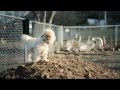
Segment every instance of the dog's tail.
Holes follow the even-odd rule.
[[[33,37],[23,34],[21,37],[22,42],[26,42],[27,44],[28,41],[33,39]]]
[[[22,48],[26,47],[24,46],[26,45],[31,44],[37,39],[30,36],[24,34],[21,36],[22,44]],[[31,45],[29,45],[29,46],[30,46]]]

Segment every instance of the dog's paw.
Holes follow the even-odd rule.
[[[48,59],[43,60],[46,62],[51,61]]]
[[[35,60],[35,63],[39,63],[40,61],[41,60],[37,60],[36,62]]]

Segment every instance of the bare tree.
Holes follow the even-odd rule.
[[[51,17],[50,18],[49,23],[52,24],[53,19],[56,13],[56,11],[52,11]]]
[[[46,23],[46,21],[47,11],[44,11],[44,13],[43,22]]]
[[[51,11],[50,12],[45,11],[43,12],[43,11],[32,11],[32,12],[35,18],[38,22],[43,22],[46,23],[49,20],[49,23],[52,24],[53,19],[56,13],[56,11],[52,11],[52,14]],[[51,16],[49,17],[48,15],[51,13]],[[47,17],[48,16],[48,17]],[[50,18],[50,19],[49,19]]]
[[[36,21],[41,22],[40,16],[41,18],[41,12],[39,11],[32,11],[32,12],[34,16]]]
[[[14,11],[17,12],[17,16],[20,17],[24,17],[30,13],[30,11]]]
[[[13,15],[13,11],[5,11],[5,14],[8,15]]]
[[[30,11],[6,11],[5,14],[14,16],[19,17],[24,17],[30,13]]]

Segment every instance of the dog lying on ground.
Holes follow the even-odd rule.
[[[39,38],[34,38],[30,36],[24,34],[21,36],[22,42],[22,46],[23,48],[27,47],[28,51],[32,52],[34,52],[28,55],[28,59],[27,62],[37,62],[41,60],[44,61],[50,61],[46,58],[48,58],[48,53],[51,45],[54,44],[54,43],[56,39],[56,37],[54,31],[50,29],[46,29],[43,33],[42,36],[38,37]],[[31,58],[29,57],[32,56]],[[33,61],[32,59],[33,57]]]

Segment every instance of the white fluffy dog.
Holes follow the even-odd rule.
[[[50,61],[46,58],[48,58],[48,53],[50,48],[50,44],[51,45],[55,42],[56,38],[54,31],[50,29],[46,29],[43,33],[42,36],[38,37],[39,38],[34,38],[30,36],[23,34],[21,37],[24,49],[26,46],[28,50],[28,51],[32,51],[33,52],[32,57],[33,55],[33,60],[31,58],[30,60],[29,57],[31,54],[29,54],[27,62],[31,62],[31,61],[32,60],[32,62],[37,62],[40,60],[45,61]]]

